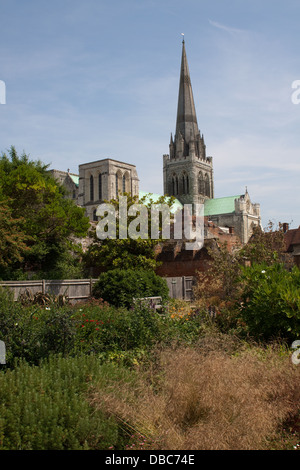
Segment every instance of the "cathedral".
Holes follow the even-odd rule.
[[[169,154],[163,154],[163,187],[164,195],[176,197],[176,207],[182,207],[186,204],[204,204],[204,217],[224,234],[234,233],[243,245],[248,242],[255,226],[261,225],[260,204],[252,203],[246,188],[245,193],[221,198],[214,198],[213,158],[206,155],[206,147],[203,134],[199,130],[184,39],[183,38],[179,86],[176,126],[174,137],[171,133],[169,145]],[[68,189],[69,195],[80,206],[85,208],[87,216],[93,221],[97,220],[96,211],[99,204],[105,200],[110,200],[125,192],[140,197],[145,194],[139,188],[139,179],[135,165],[108,158],[79,165],[79,174],[74,174],[57,170],[51,170],[54,177]],[[160,196],[153,194],[152,199]]]

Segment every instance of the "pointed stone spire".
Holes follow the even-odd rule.
[[[182,45],[182,51],[180,75],[177,113],[176,128],[175,134],[171,137],[169,145],[169,154],[163,156],[164,188],[164,195],[175,195],[182,204],[194,204],[198,203],[203,204],[205,200],[214,197],[213,168],[212,161],[212,157],[206,157],[206,148],[203,136],[198,127],[190,76],[185,47],[185,42],[183,38]]]
[[[185,47],[185,42],[183,38],[182,45],[182,49],[181,68],[179,89],[177,113],[176,130],[176,137],[181,134],[186,144],[188,144],[192,139],[194,142],[199,134],[199,132],[192,89],[189,70]]]

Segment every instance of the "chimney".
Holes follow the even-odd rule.
[[[283,232],[286,233],[289,229],[289,224],[287,223],[283,223]]]

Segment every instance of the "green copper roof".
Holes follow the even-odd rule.
[[[71,174],[69,174],[70,177],[77,186],[79,185],[79,176]]]
[[[140,199],[145,196],[147,196],[145,202],[146,203],[150,202],[152,199],[153,203],[155,203],[163,196],[160,194],[149,193],[144,191],[139,191],[139,199]],[[172,214],[178,210],[183,208],[183,206],[178,199],[175,199],[175,201],[172,206],[171,211]],[[167,202],[169,198],[167,198]]]
[[[205,216],[231,213],[235,211],[235,200],[241,197],[241,195],[235,195],[237,196],[232,196],[220,198],[210,199],[206,200],[204,206],[204,214]]]
[[[240,198],[243,195],[236,195],[227,197],[211,199],[206,200],[204,204],[204,216],[233,213],[235,210],[235,200]],[[155,203],[163,196],[160,194],[156,194],[150,193],[143,191],[139,191],[139,199],[147,195],[145,203],[149,203],[151,199]],[[178,199],[175,199],[171,212],[173,213],[180,209],[184,208]]]

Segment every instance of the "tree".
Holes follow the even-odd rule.
[[[279,222],[278,226],[276,228],[273,222],[269,221],[267,228],[263,231],[260,226],[254,228],[252,236],[246,245],[241,249],[240,254],[241,258],[248,261],[249,264],[258,263],[265,263],[269,265],[280,262],[284,263],[287,267],[291,266],[292,257],[286,252],[286,248],[284,235],[283,224]]]
[[[259,339],[264,339],[268,340],[277,337],[287,340],[292,341],[300,336],[300,271],[298,267],[294,266],[290,271],[286,269],[282,263],[275,262],[269,265],[265,264],[254,264],[251,266],[243,268],[241,278],[241,284],[243,287],[239,309],[241,318],[245,324],[247,333]]]
[[[209,305],[213,304],[218,306],[234,302],[240,297],[242,290],[240,279],[244,265],[264,264],[270,266],[279,262],[284,263],[288,269],[291,265],[291,257],[287,254],[284,239],[283,224],[279,223],[278,228],[274,228],[274,224],[270,221],[265,232],[259,227],[255,227],[252,236],[247,243],[241,248],[237,247],[230,251],[226,243],[223,244],[219,243],[212,248],[208,248],[208,252],[211,258],[210,266],[207,272],[198,272],[198,281],[195,291],[197,298],[201,300],[205,305]]]
[[[27,236],[21,231],[20,227],[23,222],[23,218],[15,219],[13,218],[11,209],[6,201],[0,201],[0,273],[16,263],[22,262],[26,253],[30,250],[26,243],[31,239]]]
[[[19,229],[27,236],[26,245],[29,249],[24,252],[24,259],[19,261],[23,270],[40,271],[46,272],[54,269],[62,254],[73,249],[74,245],[70,240],[71,236],[81,237],[86,235],[89,227],[89,220],[84,214],[84,209],[77,207],[72,200],[68,199],[64,188],[56,182],[48,170],[48,166],[39,161],[33,161],[24,153],[18,157],[15,147],[11,147],[7,154],[3,153],[0,159],[0,198],[7,199],[12,218],[19,221]]]
[[[93,242],[88,249],[83,258],[86,269],[88,270],[92,268],[95,276],[101,272],[116,268],[123,269],[140,268],[154,270],[158,265],[156,259],[155,248],[159,240],[151,238],[151,208],[152,204],[166,204],[170,209],[174,202],[174,197],[171,198],[163,196],[154,202],[151,198],[151,194],[145,196],[139,200],[137,196],[132,196],[124,192],[123,196],[127,197],[127,213],[134,204],[140,204],[146,207],[148,216],[148,230],[146,235],[141,232],[141,236],[135,239],[129,237],[122,239],[119,238],[120,230],[125,229],[120,224],[120,218],[117,216],[116,225],[116,239],[107,238],[103,240],[99,240],[95,231],[93,235]],[[117,215],[120,211],[120,198],[108,201],[114,208]],[[128,228],[135,218],[135,216],[128,216],[126,220],[126,234]],[[163,220],[161,214],[159,222],[159,232],[161,231]]]

